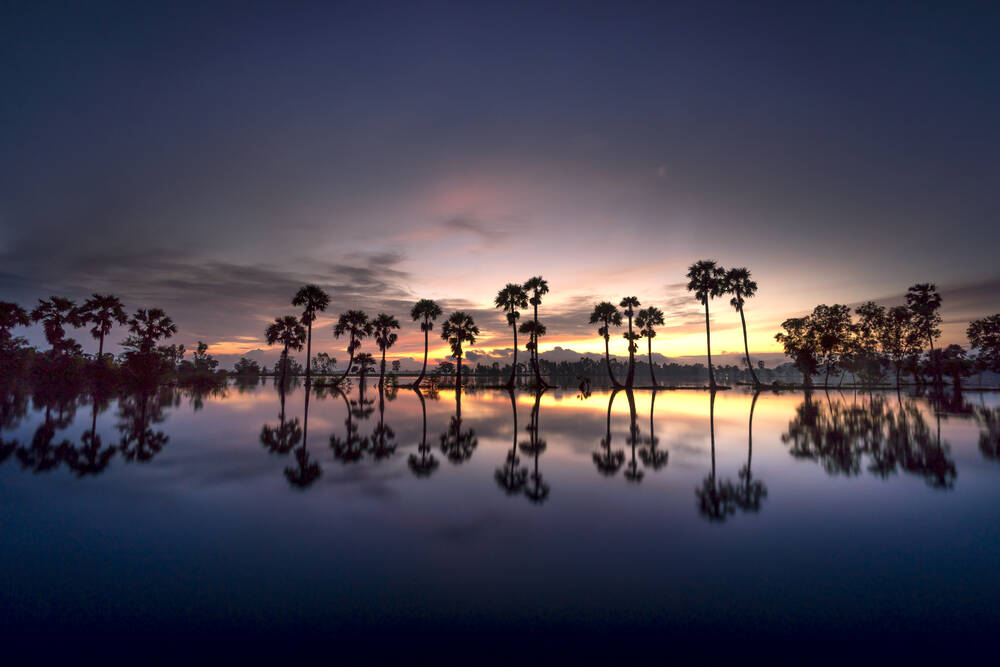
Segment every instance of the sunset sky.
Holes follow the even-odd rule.
[[[633,295],[666,311],[667,321],[653,349],[671,358],[704,356],[704,313],[683,287],[687,265],[703,257],[750,269],[761,290],[747,307],[751,352],[778,353],[773,337],[781,321],[822,303],[899,302],[910,283],[935,281],[944,296],[945,342],[963,342],[967,320],[1000,311],[1000,166],[1000,45],[990,4],[865,10],[848,3],[698,3],[696,8],[660,3],[400,3],[363,2],[250,11],[251,3],[147,9],[138,6],[53,8],[15,1],[0,8],[0,295],[29,307],[40,297],[113,291],[130,307],[159,306],[175,319],[186,346],[203,339],[229,365],[239,354],[264,347],[263,330],[272,317],[297,312],[288,303],[299,285],[314,281],[330,291],[334,305],[316,325],[313,350],[345,355],[329,330],[337,312],[350,308],[393,313],[405,324],[393,357],[420,357],[424,339],[407,314],[418,297],[472,311],[484,334],[473,350],[505,356],[511,338],[491,300],[502,285],[542,274],[551,285],[540,314],[550,333],[541,347],[598,353],[604,347],[586,318],[595,301]],[[736,353],[742,348],[738,316],[722,298],[713,303],[713,353]],[[81,329],[76,335],[92,353],[97,347]],[[447,353],[435,335],[435,357]]]

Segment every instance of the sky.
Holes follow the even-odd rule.
[[[511,334],[491,301],[503,285],[541,274],[551,285],[539,313],[549,332],[540,349],[598,353],[604,346],[587,319],[594,302],[632,296],[667,313],[653,350],[671,359],[700,360],[704,355],[704,312],[684,287],[687,265],[702,258],[751,269],[760,291],[746,306],[751,351],[757,358],[781,360],[773,337],[782,321],[824,303],[900,303],[909,284],[933,281],[944,295],[944,342],[962,342],[968,320],[1000,311],[1000,271],[996,263],[1000,207],[1000,43],[995,38],[1000,10],[988,3],[608,3],[182,3],[62,4],[4,2],[0,11],[0,296],[28,306],[55,293],[81,299],[94,291],[119,293],[129,308],[161,307],[178,323],[177,343],[204,341],[227,363],[264,345],[263,330],[275,316],[296,313],[289,300],[300,285],[313,281],[332,293],[332,308],[316,323],[313,350],[345,356],[329,325],[348,307],[397,315],[404,327],[390,358],[420,358],[424,339],[407,314],[419,297],[472,312],[483,333],[473,350],[482,359],[507,359]],[[743,346],[739,318],[724,298],[711,302],[713,354],[733,358]],[[448,353],[439,339],[432,342],[432,357]],[[618,337],[612,350],[625,355],[626,342]],[[97,351],[83,330],[76,338]]]

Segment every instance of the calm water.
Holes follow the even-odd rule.
[[[936,410],[924,399],[888,394],[766,394],[686,392],[593,393],[551,390],[540,396],[485,390],[462,395],[459,415],[454,391],[422,396],[405,389],[381,402],[376,388],[307,396],[302,386],[280,395],[270,383],[197,398],[168,391],[105,404],[48,405],[8,396],[4,405],[0,478],[0,604],[5,651],[159,658],[170,654],[339,657],[389,652],[415,659],[523,660],[542,653],[618,657],[641,654],[734,656],[777,661],[834,656],[961,656],[990,643],[1000,624],[1000,461],[1000,396],[973,394]]]

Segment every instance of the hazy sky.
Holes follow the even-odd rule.
[[[552,286],[541,310],[550,335],[544,345],[596,351],[601,345],[585,319],[594,301],[633,294],[668,313],[655,349],[671,357],[704,354],[702,314],[682,286],[687,265],[704,257],[751,269],[761,291],[747,306],[752,346],[763,353],[778,350],[772,338],[781,320],[822,303],[900,300],[908,284],[935,281],[945,295],[946,340],[958,342],[969,318],[1000,311],[1000,224],[1000,44],[996,3],[920,8],[900,2],[860,9],[853,3],[496,3],[342,3],[338,7],[166,4],[162,8],[6,2],[0,15],[0,297],[28,304],[54,293],[80,298],[95,290],[120,293],[130,307],[161,306],[178,322],[181,342],[207,341],[221,355],[262,347],[263,327],[276,315],[295,312],[287,302],[301,283],[315,280],[333,293],[333,307],[316,332],[315,350],[343,351],[327,327],[336,312],[351,307],[394,312],[406,324],[398,355],[418,356],[423,338],[405,315],[420,296],[472,310],[484,332],[480,352],[510,346],[503,318],[491,309],[493,294],[506,283],[542,274]],[[713,343],[718,353],[740,349],[739,321],[725,299],[713,302]]]

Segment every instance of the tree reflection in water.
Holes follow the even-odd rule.
[[[298,444],[302,437],[302,431],[297,417],[290,421],[286,421],[285,403],[286,392],[283,384],[277,384],[280,404],[279,419],[279,424],[276,428],[266,424],[261,428],[260,439],[263,446],[271,453],[283,455],[287,454]]]
[[[651,393],[650,415],[649,422],[649,437],[644,439],[645,446],[639,450],[639,456],[644,466],[657,471],[666,466],[668,462],[669,454],[666,450],[658,450],[659,440],[655,435],[654,426],[655,400],[658,392],[654,389]]]
[[[311,385],[307,384],[305,393],[302,436],[302,444],[300,448],[294,450],[295,465],[285,467],[284,474],[290,485],[295,488],[305,489],[312,485],[321,475],[322,471],[319,463],[312,459],[307,448],[309,401],[310,403]]]
[[[410,469],[416,477],[421,478],[429,477],[437,468],[439,464],[438,460],[432,455],[430,446],[427,442],[427,419],[425,398],[419,387],[414,386],[413,389],[419,400],[421,406],[422,422],[422,427],[421,440],[418,446],[418,454],[410,454],[408,458],[408,465]]]
[[[541,454],[547,447],[547,442],[540,438],[539,425],[541,396],[547,388],[536,389],[535,399],[527,432],[529,432],[529,440],[520,442],[520,448],[523,453],[533,457],[534,461],[533,471],[529,474],[528,483],[525,487],[525,495],[533,503],[540,504],[546,501],[550,492],[550,486],[544,479],[539,469],[539,458]],[[515,439],[516,437],[516,413],[515,415]]]
[[[369,437],[360,437],[358,425],[354,423],[354,418],[367,419],[373,410],[368,407],[373,401],[365,400],[365,388],[363,380],[359,385],[359,400],[350,402],[345,391],[338,391],[344,402],[347,416],[345,421],[346,431],[345,437],[341,438],[335,434],[330,436],[330,445],[335,459],[344,463],[355,463],[360,461],[370,444]]]
[[[983,455],[988,459],[996,461],[1000,460],[1000,408],[990,409],[982,407],[975,409],[975,418],[980,427],[979,448]]]
[[[711,463],[711,472],[703,481],[700,487],[696,489],[696,496],[698,500],[698,511],[701,516],[712,522],[721,522],[735,512],[736,504],[735,500],[736,494],[735,486],[729,481],[718,482],[716,475],[714,409],[716,390],[710,390],[710,421]]]
[[[628,400],[630,416],[629,436],[627,442],[631,448],[631,458],[625,468],[624,475],[627,480],[634,483],[640,483],[644,476],[644,471],[639,469],[636,457],[636,448],[640,441],[641,437],[637,420],[637,414],[634,396],[632,389],[628,387],[626,394]]]
[[[392,456],[395,452],[397,448],[395,441],[395,433],[393,429],[385,423],[384,419],[386,395],[383,386],[378,386],[379,400],[379,419],[371,437],[371,443],[370,454],[377,461],[386,459]],[[394,392],[391,399],[395,397]]]
[[[623,450],[612,450],[611,417],[612,409],[614,400],[619,390],[615,389],[610,394],[607,411],[606,428],[606,432],[605,437],[601,439],[601,449],[592,453],[592,458],[596,468],[602,475],[610,477],[615,475],[624,462],[625,455]]]
[[[453,464],[461,464],[469,459],[478,445],[478,439],[473,429],[463,429],[463,425],[461,413],[461,402],[462,388],[457,386],[455,390],[456,402],[456,414],[451,417],[448,430],[440,435],[440,448],[445,457]]]
[[[521,492],[526,484],[528,473],[527,467],[520,467],[520,459],[517,455],[518,435],[516,400],[513,389],[508,390],[511,404],[513,423],[513,440],[511,449],[505,453],[505,461],[503,465],[495,470],[494,477],[499,487],[503,489],[508,495],[515,495]],[[529,425],[528,429],[530,433],[531,426]]]
[[[121,435],[118,447],[124,460],[128,462],[148,462],[168,443],[169,437],[161,430],[154,429],[154,425],[159,424],[165,421],[164,411],[167,407],[179,405],[180,395],[171,386],[153,388],[143,388],[135,393],[127,394],[119,398],[118,407],[119,423],[117,427]]]
[[[735,488],[735,495],[734,502],[743,512],[756,512],[760,511],[763,499],[767,497],[767,489],[763,482],[753,478],[752,469],[752,454],[753,420],[754,411],[760,392],[755,390],[751,403],[749,416],[747,461],[738,473],[740,482]]]

